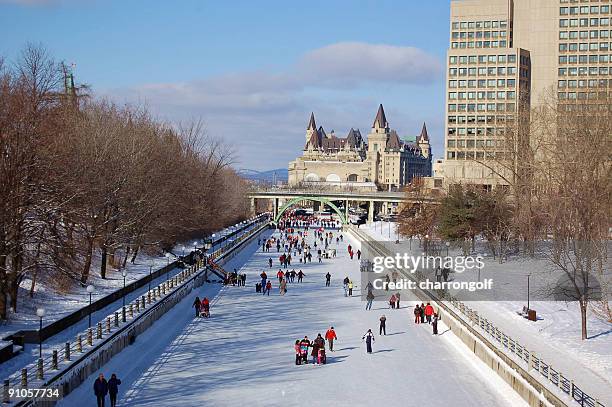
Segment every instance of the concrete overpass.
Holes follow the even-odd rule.
[[[333,211],[337,213],[343,223],[348,223],[348,210],[350,202],[368,203],[368,222],[373,222],[377,207],[383,207],[388,208],[390,204],[399,204],[407,202],[412,202],[416,203],[425,202],[437,202],[434,198],[412,197],[404,192],[392,192],[390,191],[370,192],[332,190],[314,190],[310,189],[306,190],[284,189],[262,189],[260,190],[254,190],[248,193],[251,203],[251,211],[255,212],[257,200],[260,199],[273,200],[273,206],[274,222],[278,221],[284,212],[290,207],[298,203],[305,201],[317,202],[323,205],[328,205]],[[343,210],[338,207],[334,202],[343,202]]]

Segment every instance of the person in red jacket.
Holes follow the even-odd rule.
[[[334,352],[333,346],[334,340],[337,340],[337,337],[333,326],[328,329],[325,335],[325,338],[328,342],[329,347],[330,351]]]
[[[279,271],[277,273],[277,277],[279,281],[279,283],[280,283],[284,276],[284,273],[279,268]]]
[[[201,305],[201,314],[206,318],[210,317],[210,305],[209,301],[207,297],[206,297],[202,300]]]
[[[434,310],[430,303],[426,303],[428,304],[425,307],[425,311],[424,311],[426,318],[428,324],[431,324],[433,313],[434,315]]]
[[[266,285],[264,290],[264,294],[263,294],[264,296],[267,292],[268,297],[269,296],[271,288],[272,288],[272,285],[270,281],[268,281]]]

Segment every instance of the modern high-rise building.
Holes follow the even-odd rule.
[[[466,183],[493,185],[506,183],[493,169],[492,163],[517,146],[506,146],[504,132],[518,130],[517,120],[547,98],[555,97],[561,100],[590,100],[606,95],[612,82],[611,74],[612,42],[610,0],[452,0],[451,4],[450,39],[447,63],[445,146],[445,157],[436,174],[445,178],[447,184]]]

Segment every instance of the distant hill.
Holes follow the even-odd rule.
[[[248,169],[240,169],[238,172],[239,175],[246,179],[261,182],[267,182],[271,183],[275,181],[279,181],[285,183],[288,181],[288,170],[285,168],[273,169],[275,170],[260,171]]]

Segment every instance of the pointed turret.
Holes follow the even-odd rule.
[[[317,127],[316,126],[314,114],[312,111],[311,114],[309,122],[307,129],[308,130],[316,130]]]
[[[429,138],[425,122],[423,126],[420,134],[416,140],[422,156],[431,160],[431,147],[429,142]]]
[[[429,142],[429,139],[425,122],[424,121],[423,126],[421,132],[418,139],[419,142]]]
[[[380,104],[379,107],[376,117],[372,126],[374,128],[379,128],[384,129],[388,128],[388,122],[387,122],[382,104]]]

